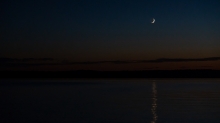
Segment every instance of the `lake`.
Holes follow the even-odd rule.
[[[90,80],[52,79],[28,79],[20,80],[7,79],[3,80],[0,80],[0,117],[0,123],[220,123],[220,79],[94,79]]]

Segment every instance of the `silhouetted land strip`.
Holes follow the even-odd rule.
[[[31,71],[2,71],[1,74],[1,78],[220,78],[220,70],[156,70],[136,71],[94,71],[84,70],[80,70],[78,71]]]

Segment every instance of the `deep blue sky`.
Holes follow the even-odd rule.
[[[19,58],[48,58],[63,59],[73,61],[128,60],[146,60],[160,58],[194,58],[215,57],[220,56],[220,0],[129,0],[55,0],[51,1],[41,0],[34,1],[30,0],[20,0],[18,1],[8,0],[0,3],[0,10],[1,14],[0,21],[1,43],[0,48],[1,50],[0,57]],[[152,18],[156,19],[155,24],[151,24]]]

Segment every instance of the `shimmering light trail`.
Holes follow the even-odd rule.
[[[152,87],[152,97],[153,95],[152,100],[152,105],[151,112],[152,110],[153,120],[152,119],[151,123],[156,123],[157,119],[157,117],[158,117],[156,113],[157,103],[157,93],[156,86],[156,82],[153,82]]]

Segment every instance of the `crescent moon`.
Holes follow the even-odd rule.
[[[155,23],[155,19],[153,17],[153,21],[150,23]]]

